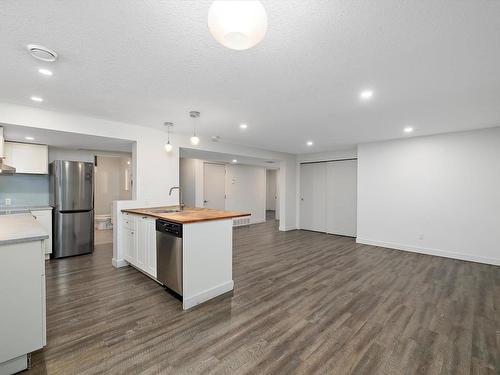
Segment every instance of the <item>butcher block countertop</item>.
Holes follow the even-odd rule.
[[[166,213],[158,212],[164,210],[171,210],[179,207],[177,206],[168,206],[164,207],[139,208],[133,209],[124,209],[121,211],[132,214],[143,215],[165,220],[177,223],[184,224],[194,223],[206,221],[219,220],[227,219],[239,217],[249,216],[252,214],[243,212],[231,211],[225,211],[212,209],[198,208],[185,208],[181,211],[177,212]]]

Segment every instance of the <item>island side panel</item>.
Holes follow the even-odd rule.
[[[187,224],[183,225],[183,309],[188,309],[212,298],[232,290],[234,285],[232,277],[232,230],[233,224],[232,219],[227,219]]]

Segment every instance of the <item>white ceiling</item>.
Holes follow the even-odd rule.
[[[122,152],[132,152],[132,142],[125,140],[66,132],[21,126],[4,124],[0,124],[4,129],[4,136],[5,140],[27,143],[44,144],[54,147],[71,149],[109,151]],[[32,140],[26,140],[25,137],[30,137],[35,138]]]
[[[402,127],[415,126],[414,136],[500,125],[500,1],[484,0],[348,0],[268,0],[263,2],[268,14],[268,33],[260,44],[248,51],[233,51],[219,45],[209,33],[206,20],[210,1],[105,0],[71,1],[49,0],[2,0],[0,4],[0,44],[3,48],[0,63],[0,101],[78,113],[159,128],[163,121],[173,121],[177,132],[190,132],[189,109],[202,111],[199,132],[202,136],[219,135],[226,141],[291,153],[315,152],[343,148],[362,142],[403,137]],[[24,50],[27,43],[41,44],[58,51],[61,60],[49,66],[55,72],[52,78],[37,74],[38,63]],[[374,100],[361,104],[357,94],[367,87],[375,90]],[[31,95],[40,95],[46,100],[39,105],[29,101]],[[244,132],[237,127],[242,121],[250,127]],[[304,146],[309,138],[315,142],[313,148]]]

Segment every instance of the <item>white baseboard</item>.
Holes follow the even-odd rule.
[[[27,369],[28,365],[28,363],[27,354],[25,354],[20,356],[1,363],[0,364],[0,374],[15,374],[19,372]]]
[[[279,230],[280,231],[289,231],[299,229],[296,226],[282,227],[280,225]]]
[[[112,258],[112,265],[116,268],[125,267],[123,266],[128,266],[129,264],[126,260],[122,259],[118,259]]]
[[[381,247],[417,253],[448,258],[487,264],[491,265],[500,266],[500,259],[491,258],[487,258],[478,256],[435,249],[406,245],[395,243],[385,242],[367,239],[365,238],[357,237],[356,242],[358,243]]]
[[[206,301],[233,290],[234,286],[233,280],[229,281],[229,282],[222,284],[210,289],[189,297],[187,298],[183,295],[183,311],[193,307]]]

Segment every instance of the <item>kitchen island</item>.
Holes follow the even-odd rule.
[[[29,213],[15,213],[0,215],[0,278],[0,293],[1,299],[0,320],[0,374],[13,374],[28,368],[28,354],[43,347],[46,343],[45,269],[45,251],[44,242],[48,237],[48,233],[40,223]]]
[[[186,208],[180,211],[177,206],[122,209],[122,242],[124,258],[128,263],[169,288],[182,300],[183,309],[188,309],[215,297],[233,290],[234,285],[232,277],[232,240],[233,218],[251,216],[247,213],[195,208]]]

